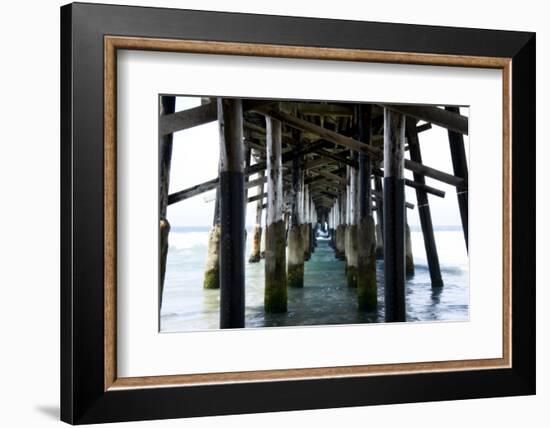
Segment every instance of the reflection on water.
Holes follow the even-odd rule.
[[[344,272],[344,262],[335,259],[327,240],[319,239],[317,247],[311,258],[305,265],[304,288],[288,288],[288,312],[284,314],[265,314],[263,308],[264,282],[264,262],[246,264],[246,327],[298,326],[384,322],[383,262],[377,261],[378,291],[378,311],[358,312],[356,304],[356,289],[347,287]],[[167,268],[165,290],[161,315],[161,330],[166,332],[217,329],[219,324],[219,290],[203,290],[202,285],[203,267],[206,254],[206,231],[195,232],[171,232]],[[455,321],[468,319],[468,278],[466,257],[458,257],[452,249],[454,245],[463,245],[462,232],[450,231],[436,232],[444,287],[437,289],[432,289],[423,251],[421,232],[412,232],[413,252],[415,259],[415,276],[406,282],[407,321]],[[247,254],[251,243],[247,242]]]

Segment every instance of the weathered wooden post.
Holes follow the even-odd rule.
[[[337,256],[337,239],[338,217],[338,197],[336,197],[333,207],[333,227],[332,238],[333,248],[335,255],[336,258]]]
[[[384,244],[383,229],[383,203],[379,201],[376,204],[376,214],[377,218],[376,231],[376,259],[383,259],[383,248]],[[382,179],[378,176],[374,176],[374,185],[375,189],[378,193],[383,195],[383,190]]]
[[[242,101],[238,99],[228,99],[218,98],[217,103],[220,140],[219,192],[220,200],[220,223],[221,227],[220,244],[220,328],[242,328],[245,324],[245,268],[244,263],[245,253],[245,220],[244,157],[244,151]]]
[[[370,157],[364,153],[360,153],[359,158],[359,216],[357,236],[358,253],[357,270],[357,289],[358,307],[362,310],[375,310],[377,306],[376,254],[376,246],[375,225],[372,213],[371,190],[371,181],[372,167]],[[365,144],[371,145],[371,119],[372,105],[359,105],[357,108],[359,140]]]
[[[334,208],[334,229],[333,246],[335,258],[339,258],[338,242],[339,224],[339,202],[340,198],[341,197],[337,196],[335,201]]]
[[[335,246],[334,236],[335,230],[335,203],[331,208],[329,215],[329,229],[328,234],[329,232],[329,239],[330,245],[334,250]]]
[[[265,253],[266,243],[265,245],[267,230],[267,222],[265,228],[261,236],[260,249],[260,257],[261,259],[265,259]]]
[[[316,241],[316,230],[315,232],[316,226],[314,217],[315,215],[315,208],[312,194],[310,194],[309,199],[309,218],[310,240],[310,253],[314,253],[315,252],[315,248],[317,244]]]
[[[333,215],[333,229],[331,239],[332,245],[334,252],[336,258],[337,256],[337,244],[336,246],[337,234],[338,221],[337,217],[338,203],[338,198],[336,198],[332,209]]]
[[[160,189],[159,205],[160,217],[160,278],[158,302],[160,311],[162,303],[168,248],[168,238],[170,229],[170,225],[167,219],[167,211],[169,188],[171,159],[172,155],[173,135],[171,133],[160,137],[159,141],[160,147],[160,181],[159,185]],[[171,96],[160,96],[160,115],[167,115],[175,112],[175,97]]]
[[[303,203],[302,220],[301,228],[302,230],[302,245],[304,253],[304,259],[305,261],[309,260],[311,255],[310,240],[309,215],[309,197],[308,186],[304,184],[304,178],[302,174]]]
[[[407,215],[407,211],[405,208],[405,261],[406,259],[405,268],[405,274],[407,278],[414,276],[415,269],[414,268],[414,259],[412,251],[412,244],[410,227],[408,223]]]
[[[285,225],[283,218],[283,198],[281,148],[281,122],[266,116],[267,176],[267,190],[268,195],[266,219],[265,280],[264,311],[274,313],[287,311],[287,295]]]
[[[250,263],[256,263],[260,261],[261,257],[261,251],[262,227],[261,225],[263,205],[263,197],[257,201],[256,209],[256,213],[255,224],[253,231],[251,252],[249,260]],[[264,191],[264,186],[262,182],[257,188],[257,195],[263,195]],[[264,170],[258,172],[258,178],[264,178]]]
[[[220,241],[221,232],[220,219],[220,196],[219,185],[216,189],[216,195],[213,220],[213,225],[208,235],[207,254],[205,262],[203,285],[204,289],[219,289],[219,263]]]
[[[468,171],[467,162],[464,145],[463,135],[459,133],[449,130],[448,132],[454,175],[464,179],[464,185],[460,186],[456,186],[457,197],[465,241],[467,251],[468,249]],[[454,113],[459,113],[459,107],[449,106],[444,108]]]
[[[345,211],[344,234],[344,255],[345,267],[346,281],[347,279],[348,260],[349,246],[350,244],[349,239],[351,212],[351,203],[350,180],[350,167],[346,165],[346,177],[345,200]]]
[[[349,287],[356,287],[357,285],[358,246],[357,238],[358,206],[358,176],[356,168],[349,168],[350,185],[349,186],[349,224],[347,230],[347,237],[348,235],[346,251],[347,269],[346,273],[347,277],[347,283]],[[352,159],[356,160],[356,152],[352,152]]]
[[[385,316],[386,322],[404,322],[406,318],[405,289],[405,218],[404,163],[405,116],[384,108],[384,196],[383,200],[384,212],[384,270],[385,292]]]
[[[426,252],[432,287],[438,287],[443,286],[436,244],[434,236],[433,227],[429,203],[428,196],[424,189],[417,186],[416,191],[418,211],[422,230],[425,249]],[[417,121],[412,118],[407,118],[406,128],[409,150],[409,154],[412,161],[422,164],[421,148],[420,147],[417,128]],[[425,177],[421,174],[413,172],[414,181],[425,185]]]
[[[304,238],[302,221],[303,195],[303,182],[301,160],[298,148],[293,152],[292,165],[292,204],[291,223],[289,231],[288,240],[287,280],[289,287],[303,287],[304,263]]]
[[[337,252],[337,258],[345,261],[345,235],[346,227],[345,223],[346,215],[346,203],[347,193],[344,189],[340,194],[338,198],[339,211],[338,216],[337,239],[337,246],[336,244]]]

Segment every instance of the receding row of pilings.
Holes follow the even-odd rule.
[[[264,307],[266,312],[277,313],[287,311],[287,287],[304,287],[304,262],[309,259],[314,248],[314,220],[315,205],[309,193],[309,187],[304,184],[304,174],[301,168],[302,158],[298,149],[293,151],[292,166],[292,182],[289,191],[290,203],[285,205],[283,195],[282,140],[281,122],[266,117],[267,178],[264,172],[259,170],[257,180],[261,181],[257,188],[257,195],[247,200],[256,199],[256,217],[251,239],[251,251],[248,261],[253,264],[265,258],[265,292]],[[224,298],[223,289],[222,254],[224,250],[223,233],[223,209],[226,192],[239,193],[234,189],[224,189],[222,168],[227,164],[225,157],[230,150],[221,151],[220,162],[220,185],[216,192],[216,200],[213,226],[209,233],[207,258],[205,264],[204,289],[222,289],[220,300],[223,306]],[[227,112],[221,111],[217,112],[226,117],[225,122],[220,116],[219,123],[225,137],[230,128],[227,123],[228,114],[233,114],[234,110],[228,108]],[[240,324],[240,319],[225,318],[221,316],[222,326]],[[239,310],[241,303],[234,298],[228,298],[229,304],[240,305],[229,310]],[[266,207],[266,228],[262,228],[262,214]],[[267,204],[264,205],[264,176],[267,189]],[[261,247],[263,233],[266,247],[262,253]],[[290,211],[285,211],[285,206],[290,204]],[[258,153],[251,152],[253,156],[259,159]],[[229,210],[234,210],[237,205],[233,204]],[[227,99],[225,103],[236,102]],[[223,146],[227,146],[227,142],[222,142]],[[230,153],[235,157],[235,150]],[[235,278],[240,282],[241,278]]]
[[[349,286],[357,288],[357,301],[359,310],[375,310],[377,305],[376,258],[383,258],[386,321],[405,321],[405,277],[414,273],[410,233],[405,209],[415,207],[405,200],[405,186],[414,187],[433,287],[442,287],[442,283],[427,194],[444,197],[445,193],[425,184],[425,176],[455,186],[465,233],[467,240],[467,170],[462,134],[467,133],[467,120],[454,109],[445,110],[434,107],[383,106],[382,123],[377,116],[378,129],[383,129],[383,151],[373,143],[375,122],[371,105],[343,106],[307,105],[301,119],[291,107],[279,108],[280,103],[262,100],[216,99],[200,107],[175,114],[166,96],[161,98],[160,136],[161,152],[161,282],[164,275],[169,226],[166,216],[166,206],[216,188],[213,226],[209,235],[208,254],[205,269],[204,288],[220,288],[220,328],[244,327],[245,263],[245,216],[247,203],[256,202],[256,217],[251,239],[252,246],[248,261],[254,263],[265,258],[265,290],[264,307],[266,312],[286,312],[288,305],[287,287],[304,287],[304,265],[314,247],[314,229],[328,226],[336,256],[346,260],[346,280]],[[172,132],[218,119],[220,143],[219,178],[167,195]],[[420,127],[416,125],[419,117],[448,128],[455,176],[422,164],[418,134]],[[320,110],[350,117],[330,129],[323,125],[323,116],[316,121],[305,117]],[[404,168],[412,170],[414,180],[405,179]],[[326,150],[327,143],[345,150]],[[248,196],[248,190],[255,187],[256,195]],[[411,159],[405,159],[405,143]],[[262,213],[265,212],[265,227],[262,228]],[[261,250],[262,234],[266,249]],[[253,112],[244,118],[243,111]],[[303,140],[304,133],[310,141]]]

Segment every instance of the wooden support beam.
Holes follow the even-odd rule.
[[[443,191],[427,185],[425,184],[425,180],[422,180],[424,183],[407,179],[403,179],[406,186],[421,190],[425,192],[441,198],[445,197],[445,192]],[[415,176],[422,176],[423,178],[422,174],[418,174]]]
[[[346,183],[346,179],[338,175],[331,172],[320,170],[315,170],[314,173],[322,176],[328,179],[335,181],[340,184],[345,185]]]
[[[357,266],[358,262],[357,243],[357,226],[359,214],[358,205],[358,170],[355,168],[349,167],[349,185],[348,189],[349,195],[349,222],[347,230],[348,236],[346,240],[346,261],[347,259],[346,271],[347,283],[349,287],[357,287]],[[353,152],[351,154],[355,161],[358,153]]]
[[[259,201],[263,201],[263,199],[267,197],[267,193],[263,192],[265,193],[258,194],[247,198],[247,203],[249,203]]]
[[[404,178],[405,186],[411,187],[417,189],[421,189],[428,193],[441,198],[445,197],[445,191],[426,185],[423,179],[424,183]],[[384,175],[383,171],[378,168],[373,168],[372,172],[374,176],[383,177]]]
[[[292,186],[291,193],[292,197],[291,208],[291,222],[288,234],[287,275],[288,287],[303,287],[304,265],[304,252],[301,227],[303,220],[303,178],[300,151],[300,147],[296,146],[293,153],[292,168]],[[298,133],[295,131],[296,140],[299,140]]]
[[[433,229],[432,219],[429,205],[428,194],[422,189],[417,187],[416,192],[419,216],[423,235],[424,245],[426,252],[432,287],[439,287],[443,286],[437,249]],[[407,118],[406,129],[410,150],[410,155],[411,159],[417,162],[422,163],[421,151],[418,136],[418,129],[416,125],[416,120],[411,118]],[[416,182],[423,183],[425,178],[419,174],[417,175],[413,173]]]
[[[159,119],[159,129],[160,135],[165,135],[209,123],[217,120],[217,102],[209,102],[201,105],[197,107],[165,115]],[[247,111],[274,102],[267,100],[242,100],[243,111]]]
[[[348,158],[339,154],[328,151],[330,150],[322,149],[318,149],[313,152],[325,158],[327,158],[343,164],[357,168],[359,167],[357,160]]]
[[[257,191],[257,195],[261,195],[263,197],[257,200],[255,222],[252,239],[252,244],[251,253],[249,259],[249,263],[256,263],[260,261],[261,257],[262,222],[263,203],[264,193],[264,183],[266,179],[264,171],[258,172],[258,178],[255,180],[249,181],[249,184],[255,181],[259,181],[261,184],[258,185]],[[253,151],[253,156],[258,153]]]
[[[390,109],[384,109],[384,198],[383,202],[384,216],[384,271],[385,293],[385,322],[406,322],[405,287],[405,213],[404,170],[405,116]]]
[[[326,140],[355,151],[368,154],[375,160],[383,160],[383,152],[379,149],[373,146],[368,146],[352,138],[344,136],[336,132],[321,127],[312,123],[282,112],[275,111],[272,109],[264,107],[255,110],[265,115],[269,115],[297,129],[314,133]],[[464,181],[463,179],[415,162],[405,159],[404,166],[408,169],[454,186],[463,185]]]
[[[382,201],[377,201],[377,206],[376,215],[377,221],[376,228],[377,242],[376,255],[377,259],[383,259],[383,240],[384,242],[383,233],[383,217],[384,219],[383,210],[383,205]],[[383,190],[382,179],[380,176],[374,175],[374,189],[381,194],[383,194]]]
[[[168,251],[168,238],[170,227],[167,217],[167,209],[168,201],[170,172],[173,142],[173,134],[168,134],[160,137],[159,141],[160,149],[160,156],[159,203],[160,222],[159,226],[160,230],[160,281],[158,293],[159,315],[162,304],[162,301],[166,268],[166,263]],[[170,114],[175,110],[175,97],[160,96],[160,118]]]
[[[218,177],[177,192],[170,194],[168,198],[168,205],[182,201],[209,191],[215,189],[218,184]],[[445,197],[445,192],[441,190],[414,180],[405,179],[405,186],[422,189],[428,193],[440,197]],[[266,167],[266,161],[261,161],[244,170],[247,176],[264,171]],[[307,162],[304,166],[304,170],[311,170],[329,164],[325,159],[315,159],[317,160]],[[252,180],[245,184],[245,188],[248,189],[265,183],[267,179],[265,178]],[[316,174],[317,175],[305,178],[305,183],[309,184],[324,179],[324,176]],[[383,171],[378,168],[373,168],[372,172],[374,176],[383,177]],[[285,163],[290,161],[285,153],[283,156]],[[332,174],[342,173],[343,169],[336,171],[332,171]],[[349,160],[351,164],[358,164],[352,160]]]
[[[372,165],[370,156],[362,151],[359,155],[359,160],[358,164],[359,168],[358,176],[359,192],[359,207],[358,214],[359,221],[371,215],[370,206]],[[372,114],[372,105],[357,105],[357,115],[359,140],[366,145],[370,145],[372,136],[371,122]]]
[[[460,214],[467,251],[468,249],[468,174],[468,169],[463,136],[459,133],[449,130],[448,134],[451,152],[452,161],[454,173],[455,175],[464,179],[464,184],[456,187],[457,196]],[[446,111],[455,114],[459,113],[459,107],[446,107]]]
[[[196,107],[167,115],[159,121],[160,134],[164,135],[187,129],[214,121],[217,119],[217,104],[214,102],[210,102]]]
[[[384,197],[384,193],[373,189],[372,194],[374,200],[383,202]],[[405,202],[405,208],[410,209],[414,209],[415,205],[414,204],[409,202]]]
[[[353,109],[349,106],[340,104],[305,102],[284,102],[281,109],[289,111],[291,107],[296,109],[297,113],[307,116],[334,116],[339,117],[344,116],[346,117],[353,116]]]
[[[358,256],[357,271],[357,300],[359,310],[375,311],[377,307],[376,249],[375,224],[372,215],[372,206],[371,197],[373,196],[371,188],[372,166],[372,161],[369,155],[362,152],[359,156],[359,216],[357,230],[357,252]],[[372,106],[359,104],[357,107],[358,139],[366,145],[372,144]]]
[[[278,313],[287,311],[286,251],[285,238],[286,234],[285,223],[283,219],[283,196],[282,173],[282,149],[281,122],[270,117],[266,117],[267,175],[268,179],[267,183],[268,195],[266,218],[265,280],[264,311]]]
[[[266,153],[266,149],[264,145],[256,143],[249,138],[246,138],[244,142],[246,147],[250,149],[254,149],[258,152]]]
[[[417,133],[419,133],[432,129],[432,124],[428,122],[429,123],[424,123],[423,125],[419,125],[417,128]]]
[[[221,233],[220,216],[220,193],[219,188],[216,188],[213,221],[212,227],[208,235],[207,254],[205,264],[203,282],[203,289],[219,289],[219,281],[220,277],[219,272],[219,262],[220,240]]]
[[[245,240],[245,209],[244,169],[243,118],[242,103],[240,99],[228,99],[218,98],[217,105],[220,140],[220,166],[219,179],[221,232],[220,237],[220,328],[245,328],[245,269],[244,262]]]
[[[460,115],[458,112],[439,108],[438,106],[418,105],[394,104],[388,104],[383,106],[391,110],[419,120],[423,120],[442,127],[454,132],[464,135],[468,135],[468,117]]]
[[[215,178],[208,181],[177,192],[173,193],[168,196],[168,205],[170,205],[184,200],[189,198],[217,188],[219,182],[219,178]]]

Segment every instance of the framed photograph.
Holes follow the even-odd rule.
[[[75,3],[61,8],[61,420],[75,424],[535,394],[535,37],[533,33]]]

